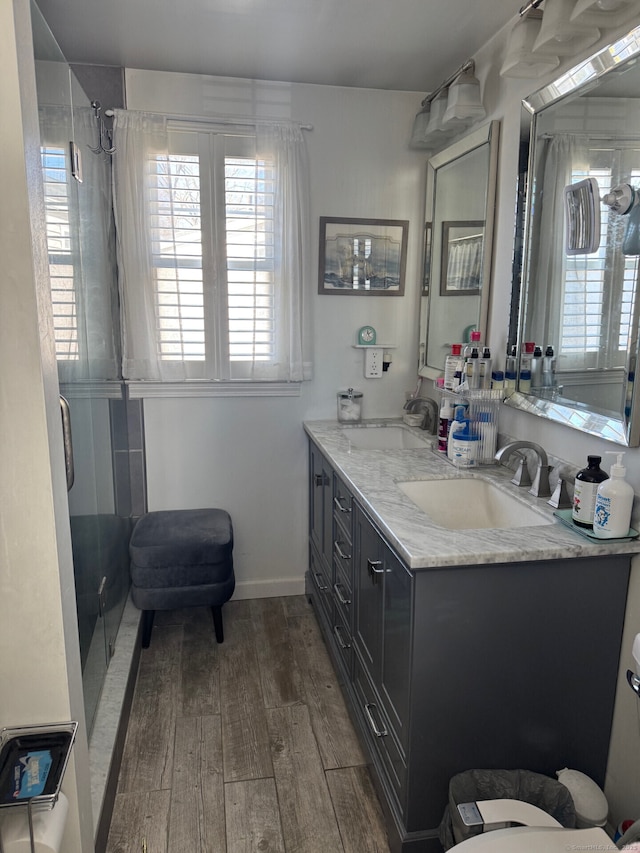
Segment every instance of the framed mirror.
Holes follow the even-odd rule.
[[[443,373],[445,356],[450,352],[451,343],[468,343],[470,330],[477,327],[485,340],[490,288],[499,134],[499,122],[493,121],[453,143],[428,160],[424,269],[420,311],[420,338],[419,371],[421,376],[435,378]]]
[[[535,342],[544,353],[551,346],[556,361],[552,387],[532,387],[529,394],[515,393],[506,404],[624,445],[640,445],[639,396],[634,390],[638,343],[640,252],[640,76],[640,26],[523,101],[523,126],[529,145],[527,190],[525,208],[525,238],[521,269],[514,269],[514,299],[519,302],[517,328],[511,327],[510,339],[521,352],[523,341]],[[578,187],[593,186],[593,203],[580,203],[578,216],[572,222]],[[572,239],[577,223],[582,231],[581,239]]]

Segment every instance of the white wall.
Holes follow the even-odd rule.
[[[92,826],[89,777],[80,665],[57,378],[50,311],[49,286],[42,203],[39,140],[28,1],[0,2],[0,102],[6,119],[0,122],[0,181],[3,188],[0,245],[2,276],[0,283],[0,436],[0,674],[0,727],[77,720],[82,724],[64,785],[71,807],[63,844],[67,853],[81,853],[91,848]]]
[[[289,117],[314,126],[307,136],[311,175],[312,250],[305,283],[312,301],[314,379],[302,386],[300,397],[264,398],[149,399],[144,402],[149,509],[220,506],[232,513],[236,539],[234,558],[239,597],[301,593],[307,560],[307,462],[303,420],[336,416],[336,392],[352,386],[364,391],[364,417],[399,416],[406,392],[416,385],[419,272],[421,262],[426,156],[406,147],[421,94],[306,85],[254,82],[176,74],[127,70],[127,108],[191,115],[224,114],[256,114]],[[399,297],[317,295],[319,216],[410,219],[405,296]],[[396,344],[391,369],[380,379],[363,379],[363,353],[353,348],[358,327],[366,323],[376,326],[379,342]]]

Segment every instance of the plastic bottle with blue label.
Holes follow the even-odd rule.
[[[634,496],[634,491],[630,484],[624,479],[626,470],[622,464],[624,453],[620,452],[606,451],[617,456],[617,462],[611,466],[610,479],[606,480],[600,484],[597,491],[593,525],[593,532],[596,537],[605,539],[626,537],[629,532]]]

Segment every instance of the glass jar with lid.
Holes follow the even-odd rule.
[[[357,423],[361,421],[362,417],[362,392],[350,388],[345,391],[339,391],[337,395],[337,417],[339,422],[344,423]]]

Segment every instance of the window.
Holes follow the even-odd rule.
[[[63,147],[43,146],[41,150],[41,156],[43,175],[47,246],[48,250],[56,357],[61,361],[75,361],[79,360],[77,305],[71,244],[70,210],[68,188],[68,174],[66,164],[66,151]]]
[[[607,205],[601,205],[601,239],[598,251],[589,255],[566,255],[560,324],[559,363],[565,368],[608,367],[624,366],[628,343],[631,332],[632,309],[636,286],[638,257],[622,255],[621,246],[627,219],[611,213]],[[589,166],[572,170],[572,183],[593,176],[598,182],[600,198],[622,180],[630,180],[635,187],[640,176],[640,151],[633,149],[592,148],[587,151]]]
[[[123,333],[123,371],[126,379],[173,381],[192,380],[298,382],[310,376],[310,364],[305,355],[308,344],[304,292],[307,234],[307,177],[301,128],[273,122],[247,128],[210,125],[204,122],[168,122],[159,116],[116,110],[114,170],[115,210]]]

